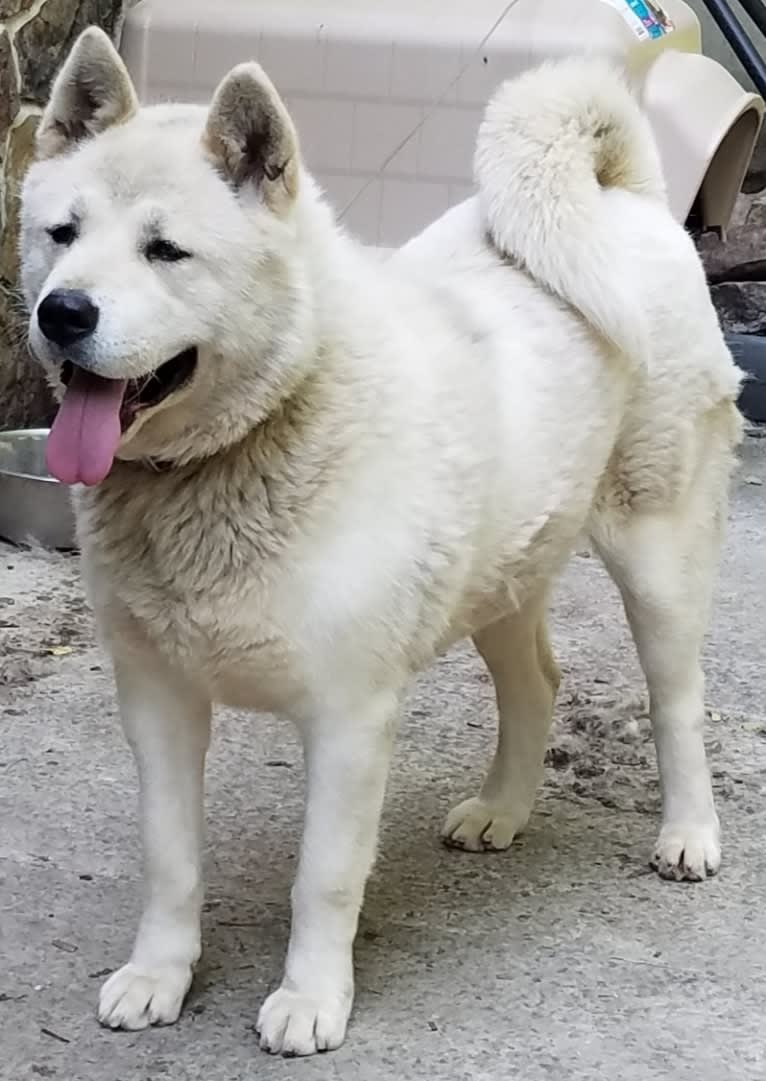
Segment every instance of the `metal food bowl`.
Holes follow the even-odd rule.
[[[75,525],[69,489],[48,474],[45,462],[45,447],[49,429],[25,429],[21,430],[0,432],[0,537],[17,544],[28,545],[40,545],[47,548],[72,549],[76,547]]]

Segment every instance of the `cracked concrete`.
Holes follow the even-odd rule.
[[[724,835],[724,863],[720,877],[700,885],[665,884],[646,869],[657,825],[658,789],[640,675],[613,589],[596,560],[576,556],[557,594],[553,639],[565,673],[545,785],[527,834],[507,854],[478,856],[446,851],[436,837],[446,809],[476,786],[492,743],[494,720],[490,686],[473,654],[464,648],[443,659],[413,689],[388,795],[378,865],[370,884],[357,947],[357,1000],[347,1042],[340,1052],[307,1061],[272,1060],[260,1052],[252,1028],[259,1003],[278,979],[287,936],[289,893],[300,828],[301,769],[297,743],[289,728],[273,720],[226,713],[218,719],[209,772],[209,886],[205,917],[206,949],[187,1008],[175,1027],[132,1034],[102,1031],[93,1016],[98,984],[128,954],[139,902],[134,773],[117,723],[111,683],[95,648],[73,558],[0,548],[0,1075],[3,1081],[237,1081],[250,1078],[355,1081],[603,1080],[748,1081],[763,1078],[766,1044],[762,1020],[766,975],[766,800],[766,724],[760,687],[766,625],[766,442],[755,432],[746,440],[706,663],[709,689],[709,747]]]

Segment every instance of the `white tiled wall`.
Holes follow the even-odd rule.
[[[306,162],[322,184],[340,214],[353,203],[343,221],[365,241],[388,246],[400,243],[471,192],[472,157],[476,131],[487,98],[502,79],[549,56],[593,45],[595,20],[602,46],[622,60],[637,46],[619,15],[599,0],[519,0],[482,49],[476,49],[506,7],[506,0],[270,0],[142,0],[128,13],[121,49],[144,100],[206,101],[227,69],[246,59],[259,59],[283,95],[297,124]]]

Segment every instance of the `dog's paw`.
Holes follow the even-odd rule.
[[[111,975],[102,988],[99,1001],[98,1018],[103,1025],[115,1029],[139,1030],[155,1024],[172,1024],[178,1019],[183,1003],[192,981],[192,969],[190,965],[167,964],[149,968],[128,963]]]
[[[527,814],[521,815],[512,810],[497,807],[477,797],[465,800],[455,807],[448,815],[442,830],[442,838],[447,846],[473,852],[492,850],[502,851],[508,848],[527,820]]]
[[[721,855],[717,822],[707,825],[677,825],[670,823],[662,827],[650,864],[662,878],[675,881],[702,881],[707,877],[716,874],[720,867]]]
[[[344,1041],[351,1004],[351,996],[326,996],[307,994],[280,988],[268,997],[260,1011],[256,1028],[260,1038],[260,1048],[274,1054],[280,1054],[288,1057],[301,1056],[337,1049]]]

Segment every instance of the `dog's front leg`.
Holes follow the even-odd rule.
[[[203,829],[203,769],[209,739],[211,707],[208,698],[184,677],[159,660],[153,650],[135,649],[129,653],[124,650],[114,664],[119,702],[125,732],[136,758],[140,787],[140,812],[144,859],[145,892],[143,912],[130,961],[111,976],[102,988],[99,1005],[99,1020],[112,1028],[139,1029],[151,1024],[168,1024],[176,1021],[192,979],[192,968],[200,954],[200,917],[202,894],[201,854]]]
[[[305,821],[299,866],[292,894],[292,927],[282,986],[265,1001],[257,1020],[262,1049],[287,1055],[305,1055],[337,1048],[343,1041],[353,999],[353,946],[366,880],[372,867],[397,714],[397,703],[389,700],[372,704],[363,716],[319,720],[304,732],[307,782]]]

